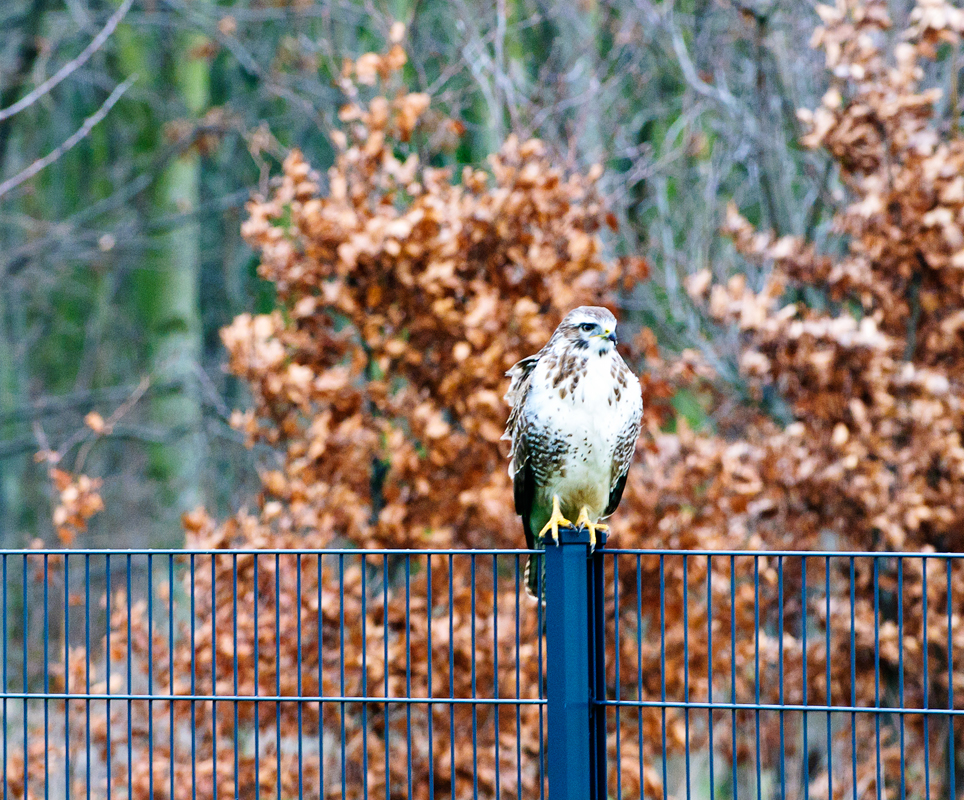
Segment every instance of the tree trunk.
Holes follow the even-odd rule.
[[[19,504],[19,496],[21,465],[20,457],[0,458],[0,547],[15,547],[18,543],[15,537],[17,512]],[[0,291],[0,415],[11,411],[16,407],[19,390],[16,371],[14,365],[13,343],[8,334],[8,320],[4,300],[4,294]],[[13,437],[16,425],[12,422],[0,427],[0,441]]]
[[[199,207],[201,159],[195,147],[189,147],[162,167],[149,198],[147,226],[152,228],[152,221],[175,218],[153,236],[142,268],[136,276],[136,291],[147,338],[147,367],[155,389],[150,398],[149,421],[161,438],[149,446],[149,476],[160,484],[158,501],[176,515],[203,502],[199,482],[202,460],[201,407],[197,374],[201,351],[201,322],[199,305],[200,225],[194,215]],[[209,100],[209,65],[201,53],[207,38],[197,33],[177,37],[169,55],[170,81],[157,80],[158,93],[170,92],[169,100],[185,109],[188,123],[203,115]],[[153,536],[155,545],[159,537],[175,541],[181,539],[172,519],[160,520],[163,528]]]

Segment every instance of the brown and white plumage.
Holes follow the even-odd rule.
[[[641,425],[642,403],[640,384],[615,349],[615,317],[602,307],[578,307],[566,316],[546,345],[536,354],[520,361],[507,374],[511,379],[506,399],[511,409],[504,438],[511,442],[509,473],[513,480],[516,512],[521,516],[529,549],[542,549],[547,531],[558,537],[558,527],[574,523],[588,528],[594,540],[595,530],[619,505]],[[541,557],[537,556],[527,568],[527,588],[536,597],[542,572]]]

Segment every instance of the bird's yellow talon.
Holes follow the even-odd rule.
[[[596,531],[601,531],[606,532],[610,529],[608,525],[601,523],[593,523],[589,518],[587,508],[583,505],[576,523],[577,527],[588,529],[590,536],[590,552],[594,551],[597,539],[596,535]]]
[[[553,495],[553,510],[549,520],[539,533],[540,538],[544,536],[547,531],[551,531],[553,540],[558,546],[559,542],[559,527],[572,527],[573,523],[562,515],[559,504],[559,500],[557,495]]]

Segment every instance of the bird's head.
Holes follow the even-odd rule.
[[[611,352],[615,347],[617,340],[615,332],[616,320],[613,314],[605,307],[581,306],[569,312],[557,329],[557,335],[561,335],[569,345],[581,349],[587,349],[601,355]]]

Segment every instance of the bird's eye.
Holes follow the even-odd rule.
[[[588,332],[592,331],[595,327],[594,323],[585,322],[579,325],[581,330]]]

